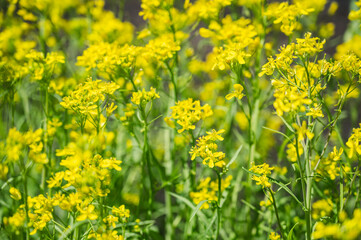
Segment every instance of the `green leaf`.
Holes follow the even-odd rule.
[[[11,206],[2,200],[0,200],[0,205],[4,206],[10,209],[11,209]]]
[[[75,229],[81,225],[86,224],[89,222],[87,221],[80,221],[82,222],[77,222],[74,224],[69,227],[71,228],[69,228],[64,232],[60,233],[63,235],[58,239],[61,240],[62,240],[68,237]]]
[[[184,203],[189,207],[194,210],[196,209],[196,205],[195,207],[194,205],[191,201],[184,197],[175,193],[171,192],[169,192],[170,194],[171,195]],[[203,224],[208,225],[207,217],[200,211],[199,210],[196,214],[198,215],[200,219]]]
[[[243,167],[242,168],[243,170],[253,175],[260,176],[262,176],[258,174],[250,171]]]
[[[217,216],[216,210],[215,213],[212,219],[208,225],[205,231],[202,235],[202,239],[204,239],[204,238],[209,232],[216,220]]]
[[[277,133],[283,136],[288,140],[291,141],[291,140],[288,136],[281,132],[270,128],[264,127],[263,128],[272,132]]]
[[[285,119],[281,116],[279,116],[284,123],[287,127],[292,133],[296,133],[295,132],[291,125],[289,125]]]
[[[190,216],[189,222],[191,222],[193,218],[198,212],[203,204],[209,200],[204,200],[200,202],[199,202],[196,208],[192,213],[191,218]]]
[[[61,234],[62,239],[63,238],[67,238],[66,237],[63,231],[58,225],[54,224],[54,227],[56,231],[60,234]]]
[[[308,210],[305,208],[303,204],[293,193],[286,185],[279,181],[273,178],[269,177],[267,177],[270,181],[278,185],[279,186],[291,195],[301,206],[304,211]],[[258,176],[260,176],[261,175],[252,172],[248,170],[243,167],[242,168],[242,169],[251,174]]]
[[[291,229],[288,234],[287,236],[287,240],[292,240],[293,238],[293,231],[295,227],[300,223],[298,221]]]
[[[151,226],[154,225],[155,221],[153,220],[145,220],[147,221],[142,221],[138,223],[136,222],[129,222],[116,224],[116,226],[112,229],[115,230],[120,229],[124,227],[124,226],[127,227],[135,226],[136,225],[141,226],[146,228]]]
[[[241,199],[241,202],[248,206],[249,208],[257,212],[261,215],[265,215],[265,213],[259,210],[254,206],[248,202],[243,199]]]
[[[270,177],[268,177],[270,181],[276,184],[282,188],[292,196],[301,206],[304,211],[306,211],[306,209],[303,204],[293,193],[286,185],[279,181]]]
[[[227,169],[234,161],[235,161],[239,154],[242,149],[243,145],[240,145],[240,146],[237,150],[233,157],[232,158],[226,166]]]
[[[150,121],[149,123],[148,121],[148,126],[155,121],[163,116],[164,115],[160,115],[158,116]]]
[[[11,177],[12,178],[10,178],[1,186],[1,190],[5,190],[4,189],[8,184],[9,186],[9,182],[10,183],[15,179]]]

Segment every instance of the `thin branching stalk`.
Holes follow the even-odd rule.
[[[218,179],[218,193],[217,208],[217,223],[216,234],[215,239],[219,239],[219,235],[221,224],[221,207],[222,187],[222,179],[221,174],[217,171],[216,171]]]
[[[277,206],[276,202],[272,189],[268,189],[272,198],[272,202],[274,207],[275,213],[277,220],[278,225],[280,230],[282,240],[283,239],[285,239],[284,236],[285,236],[284,234],[283,227],[282,227],[279,215]]]

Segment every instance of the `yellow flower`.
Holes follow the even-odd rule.
[[[317,105],[315,102],[314,107],[315,108],[311,108],[310,107],[309,112],[306,113],[306,116],[312,116],[313,118],[322,117],[320,118],[324,117],[324,113],[323,115],[321,105]]]
[[[280,235],[274,232],[271,232],[270,236],[269,234],[269,239],[272,240],[276,240],[280,239]]]
[[[261,201],[260,204],[261,208],[263,206],[268,207],[272,205],[272,201],[269,199],[266,200],[268,201]]]
[[[149,60],[156,63],[160,63],[165,61],[173,57],[173,55],[181,49],[179,43],[174,41],[174,37],[173,34],[163,34],[157,38],[150,40],[146,46],[144,47],[140,53],[142,57],[146,60]]]
[[[98,42],[91,45],[83,53],[83,55],[78,57],[76,65],[85,67],[88,72],[94,69],[98,72],[106,74],[113,77],[120,68],[126,71],[134,66],[137,54],[138,54],[141,48],[127,45],[121,46],[117,43]]]
[[[314,134],[308,130],[306,121],[303,121],[301,126],[297,125],[299,124],[293,123],[292,125],[295,130],[297,134],[297,140],[300,141],[304,140],[305,136],[306,136],[311,140],[314,136]]]
[[[340,238],[342,234],[340,228],[341,227],[337,224],[329,224],[325,225],[324,223],[320,222],[318,222],[316,226],[315,230],[312,234],[312,236],[314,239],[318,239],[328,237],[337,238],[335,239],[340,239]]]
[[[114,215],[108,215],[107,217],[103,219],[103,222],[107,223],[108,225],[113,227],[114,229],[116,225],[116,224],[118,221],[119,220],[118,217],[112,216]]]
[[[270,188],[271,186],[271,185],[268,180],[268,176],[271,174],[271,170],[275,169],[273,168],[275,167],[269,167],[269,165],[265,163],[261,165],[255,165],[253,166],[248,170],[258,175],[252,175],[252,180],[255,180],[257,185],[261,185],[263,189],[264,188]]]
[[[328,216],[332,213],[333,205],[332,200],[330,199],[322,199],[317,201],[312,204],[312,217],[313,219],[317,219]]]
[[[116,110],[118,106],[114,104],[114,102],[111,103],[111,104],[107,106],[106,111],[106,116],[108,117]]]
[[[204,202],[200,209],[208,209],[210,206],[211,201],[218,201],[218,182],[216,181],[211,181],[211,177],[208,177],[200,180],[200,184],[197,186],[197,190],[196,192],[192,192],[190,193],[190,197],[195,204],[199,204],[200,202],[204,200],[209,200],[206,202]],[[232,179],[231,175],[228,176],[228,177],[221,182],[221,190],[222,192],[229,186]]]
[[[20,191],[17,189],[13,187],[11,187],[9,191],[10,193],[10,197],[14,199],[15,200],[20,200],[22,198],[21,195]]]
[[[9,169],[7,165],[0,163],[0,178],[1,180],[5,180],[7,177],[7,176]]]
[[[200,105],[200,101],[193,101],[193,99],[189,98],[189,99],[182,101],[178,101],[175,106],[171,107],[172,112],[171,117],[172,119],[176,120],[176,123],[179,124],[182,128],[178,130],[178,133],[182,133],[183,131],[195,129],[195,125],[192,125],[203,119],[207,118],[213,115],[213,112],[208,104],[206,104],[203,106]],[[170,122],[170,118],[166,120]]]
[[[234,84],[234,89],[236,90],[231,93],[225,96],[227,97],[224,97],[228,100],[232,99],[234,97],[238,98],[240,100],[245,95],[242,92],[244,88],[243,87],[241,84]]]
[[[94,220],[98,218],[98,215],[95,213],[94,212],[95,206],[93,205],[89,205],[84,208],[83,208],[78,207],[80,214],[76,219],[78,221],[83,221],[87,219],[92,220]]]
[[[360,128],[354,128],[352,134],[346,143],[346,146],[351,149],[350,150],[348,154],[349,158],[351,158],[353,157],[355,152],[358,154],[356,155],[361,155],[361,147],[360,143],[361,137],[361,125],[360,123]]]
[[[333,16],[336,12],[338,8],[338,4],[337,1],[332,1],[329,7],[328,12],[329,15]]]
[[[355,12],[355,10],[351,10],[348,17],[351,21],[356,20],[360,20],[361,18],[361,1],[359,0],[356,2],[355,3],[358,8]]]
[[[296,141],[292,141],[294,142],[287,145],[287,149],[286,151],[288,160],[292,162],[296,162],[299,154],[300,158],[303,153],[303,148],[301,143],[298,143],[298,154],[297,152],[296,145]]]
[[[187,15],[191,18],[198,17],[198,18],[207,20],[208,19],[217,19],[219,15],[220,10],[227,6],[231,4],[231,0],[214,0],[210,1],[206,0],[199,0],[192,3],[194,4],[188,3],[186,4],[187,8]]]
[[[13,229],[17,229],[23,226],[25,222],[26,219],[25,212],[23,209],[18,209],[14,214],[14,215],[8,218],[4,218],[4,221],[5,225],[9,224]]]
[[[52,188],[61,186],[62,181],[65,175],[66,174],[62,171],[56,173],[55,174],[51,179],[47,181],[49,189],[50,188]]]
[[[280,2],[282,3],[275,2],[277,3],[273,3],[269,4],[267,9],[264,15],[270,18],[274,18],[273,24],[281,24],[280,30],[286,35],[289,36],[294,32],[294,30],[298,29],[300,24],[298,21],[298,18],[303,15],[307,15],[314,10],[303,4],[298,3],[292,4],[288,4],[288,2]]]
[[[115,169],[117,171],[121,171],[121,167],[119,165],[123,162],[119,160],[114,159],[116,158],[111,158],[109,159],[102,159],[100,162],[99,166],[102,168]]]
[[[112,207],[112,213],[117,216],[123,219],[123,221],[128,221],[126,220],[130,217],[130,213],[129,209],[127,209],[126,210],[125,205],[122,205],[118,207]]]
[[[211,132],[207,132],[207,135],[205,136],[200,137],[197,141],[197,142],[196,146],[192,147],[191,151],[189,152],[191,156],[191,160],[193,160],[197,157],[199,157],[203,159],[202,163],[207,166],[211,168],[215,166],[222,168],[226,165],[224,161],[225,155],[223,152],[217,151],[218,147],[216,143],[214,142],[219,141],[223,141],[223,137],[219,136],[226,130],[223,130],[217,131],[213,129]]]
[[[145,104],[158,98],[160,98],[160,96],[156,93],[156,89],[152,87],[151,86],[150,91],[146,92],[144,88],[143,89],[142,91],[139,90],[138,92],[134,92],[133,91],[131,100],[134,104],[139,105],[145,105]]]

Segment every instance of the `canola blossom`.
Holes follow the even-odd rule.
[[[106,240],[145,239],[155,240],[200,239],[228,240],[243,239],[298,239],[355,240],[361,238],[361,129],[360,116],[361,36],[361,1],[311,0],[136,0],[132,1],[100,0],[3,0],[0,7],[0,239],[102,239]]]

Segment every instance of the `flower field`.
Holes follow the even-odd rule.
[[[361,0],[350,1],[347,26],[341,34],[335,17],[348,3],[334,0],[303,0],[277,1],[255,0],[30,0],[2,0],[0,7],[0,239],[105,239],[190,239],[288,239],[361,239],[361,100],[360,93],[361,57]]]

